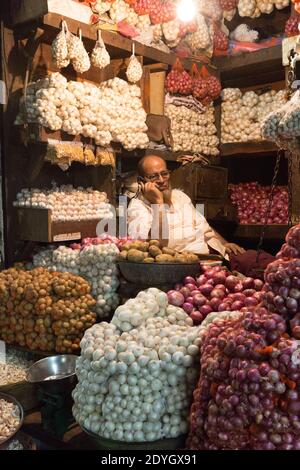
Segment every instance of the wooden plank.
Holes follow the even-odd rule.
[[[43,17],[40,26],[46,29],[52,33],[52,40],[60,28],[62,18],[67,21],[68,27],[72,33],[77,34],[78,28],[82,29],[82,34],[84,39],[89,46],[88,50],[91,45],[91,40],[94,44],[96,40],[96,29],[91,26],[68,18],[64,18],[60,15],[53,13],[49,13]],[[132,40],[124,37],[117,33],[109,31],[102,31],[102,37],[112,58],[129,57],[132,49]],[[155,48],[144,45],[135,41],[135,46],[136,54],[144,57],[150,63],[155,62],[173,65],[177,57],[175,53],[168,53]],[[182,59],[183,64],[186,69],[191,69],[193,62],[197,62],[197,60]]]
[[[242,225],[240,224],[235,231],[233,235],[237,238],[254,238],[258,239],[261,233],[262,225]],[[266,239],[270,239],[283,240],[288,230],[288,225],[279,225],[273,224],[275,225],[267,225],[264,238]]]
[[[221,158],[222,157],[239,156],[248,155],[248,156],[260,154],[273,154],[278,151],[278,147],[274,143],[267,141],[262,141],[260,142],[241,142],[221,144],[220,151]]]

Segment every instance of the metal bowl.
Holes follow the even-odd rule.
[[[57,355],[44,358],[34,363],[28,370],[26,378],[27,382],[41,386],[47,390],[56,393],[59,389],[68,388],[73,388],[75,385],[77,380],[75,372],[76,362],[78,356],[69,354],[65,355]]]
[[[21,405],[18,401],[17,399],[10,395],[0,392],[0,399],[4,399],[6,401],[14,404],[18,408],[19,412],[19,417],[20,419],[19,424],[15,431],[8,437],[4,440],[0,442],[0,450],[6,448],[6,447],[15,435],[17,434],[21,427],[23,423],[24,419],[24,413],[23,409]]]
[[[167,450],[173,450],[184,449],[187,436],[186,434],[178,436],[177,438],[167,438],[149,442],[133,442],[117,441],[105,438],[98,435],[88,430],[84,426],[80,426],[83,431],[90,437],[96,449],[101,450]]]
[[[187,276],[194,276],[200,273],[201,268],[199,263],[145,263],[122,261],[118,261],[119,268],[122,275],[127,281],[132,283],[153,286],[157,286],[165,284],[173,284],[180,281]]]

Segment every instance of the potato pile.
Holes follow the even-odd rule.
[[[89,311],[95,302],[90,293],[90,285],[80,277],[69,273],[51,272],[43,268],[37,268],[30,271],[19,270],[12,268],[0,273],[0,338],[10,344],[15,343],[33,350],[52,351],[63,353],[70,353],[79,349],[79,344],[85,330],[93,325],[96,320],[96,313]]]
[[[179,253],[172,249],[166,247],[162,247],[158,240],[151,240],[148,242],[138,240],[132,242],[126,243],[121,249],[119,256],[119,261],[124,261],[150,263],[197,263],[199,260],[198,256],[189,252],[183,252]]]

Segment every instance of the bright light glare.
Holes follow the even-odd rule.
[[[177,7],[177,15],[179,19],[180,20],[184,22],[189,22],[193,20],[195,18],[196,14],[196,6],[194,0],[180,0],[180,1]]]

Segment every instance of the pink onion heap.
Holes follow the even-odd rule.
[[[237,206],[238,217],[241,224],[263,224],[265,221],[265,217],[271,190],[270,186],[262,186],[256,182],[251,182],[247,183],[242,183],[234,185],[229,185],[230,195],[232,203]],[[267,221],[268,224],[288,224],[288,192],[286,187],[282,186],[279,186],[275,188],[269,217]]]
[[[203,269],[203,273],[196,279],[188,275],[181,283],[176,284],[174,289],[168,292],[169,303],[173,305],[182,307],[193,320],[195,324],[200,324],[209,313],[220,311],[236,311],[240,310],[244,311],[251,307],[257,306],[261,300],[261,290],[264,284],[261,280],[248,277],[241,279],[233,275],[221,266],[207,267]]]
[[[285,25],[285,34],[288,38],[289,37],[295,36],[299,34],[298,26],[299,22],[299,16],[294,16],[296,17],[290,17],[287,21]]]

